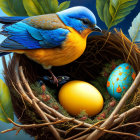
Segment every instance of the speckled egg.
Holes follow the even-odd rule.
[[[115,98],[115,99],[120,100],[121,98],[125,93],[131,85],[134,80],[136,76],[136,74],[134,70],[131,65],[128,64],[128,63],[125,63],[121,64],[113,70],[108,79],[107,84],[107,89],[109,94]]]

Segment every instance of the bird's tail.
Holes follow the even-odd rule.
[[[27,17],[0,17],[0,23],[4,24],[2,27],[2,29],[5,29],[6,27],[18,22],[24,19],[29,18]],[[1,33],[2,35],[2,32]]]
[[[29,18],[27,17],[23,17],[17,16],[19,17],[0,17],[0,23],[5,24],[13,24],[22,20],[26,18]]]
[[[8,36],[7,32],[4,30],[6,27],[11,25],[12,24],[16,23],[24,19],[29,18],[27,17],[0,17],[0,23],[4,24],[2,27],[3,30],[1,32],[0,30],[0,34],[5,35],[3,36]],[[2,52],[5,50],[0,50],[0,57],[11,53],[12,52]],[[1,43],[0,45],[1,47]]]
[[[0,52],[0,57],[11,53],[12,52]]]

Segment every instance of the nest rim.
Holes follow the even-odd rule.
[[[32,105],[33,104],[36,106],[35,109],[38,113],[39,111],[37,108],[43,109],[41,108],[46,106],[34,96],[30,87],[28,83],[28,78],[29,80],[28,74],[25,74],[27,76],[24,76],[24,73],[23,69],[20,65],[19,67],[20,60],[20,56],[19,55],[15,55],[18,57],[16,57],[17,61],[15,63],[14,67],[16,78],[15,86],[17,90],[21,93],[27,93],[23,95],[23,98]],[[72,118],[68,118],[56,111],[51,108],[47,107],[46,109],[40,110],[44,112],[45,110],[48,114],[47,113],[46,117],[40,116],[42,119],[46,121],[46,123],[49,123],[49,119],[54,121],[56,119],[52,118],[55,116],[50,117],[52,116],[49,114],[51,111],[55,114],[56,112],[58,119],[59,117],[62,122],[62,117],[64,120],[68,121],[72,121],[77,124],[77,127],[83,125],[87,128],[94,127],[95,130],[96,128],[95,132],[91,132],[91,136],[90,134],[88,137],[85,135],[87,139],[87,140],[94,139],[92,138],[97,139],[102,136],[104,132],[102,131],[101,131],[100,127],[104,127],[107,126],[115,120],[115,123],[112,125],[114,126],[120,122],[121,122],[122,118],[124,117],[121,117],[121,119],[115,119],[114,115],[115,116],[119,109],[119,108],[113,111],[109,118],[107,120],[109,121],[105,121],[99,128],[96,126],[97,124],[93,126],[90,124],[85,123],[83,124],[83,122]],[[138,47],[134,44],[133,44],[126,38],[124,36],[122,32],[120,32],[116,31],[116,32],[120,37],[120,38],[124,37],[123,39],[126,41],[127,39],[127,45],[125,45],[124,49],[127,53],[130,48],[127,47],[133,45],[134,46],[131,51],[132,51],[132,54],[128,57],[130,57],[129,62],[135,69],[137,74],[137,78],[135,80],[137,85],[135,85],[135,88],[137,88],[139,82],[140,83],[139,79],[140,75],[139,70],[140,68],[138,64],[139,64],[140,60],[139,55],[139,51]],[[51,126],[47,131],[50,131],[52,134],[56,139],[60,139],[60,137],[59,133],[63,133],[62,131],[53,127],[53,125],[48,125]],[[8,85],[10,85],[8,78],[10,77],[8,77],[11,73],[9,72],[10,68],[9,66],[7,67],[4,57],[3,56],[3,61],[6,80]],[[120,106],[125,103],[124,99],[128,98],[128,94],[124,94],[126,95],[120,100],[119,105]],[[129,114],[129,112],[132,112],[131,110],[129,110],[120,115],[123,115]],[[93,41],[91,36],[91,38],[89,38],[89,44]],[[122,53],[124,57],[125,60],[128,60],[127,59],[126,55]],[[133,108],[133,111],[134,112],[138,111],[137,110],[137,108]],[[73,137],[73,136],[69,138],[72,139]],[[124,41],[122,44],[124,45]],[[22,81],[22,82],[19,81],[23,80]],[[109,120],[113,119],[112,120],[112,121]],[[110,37],[109,33],[108,34]],[[24,83],[24,87],[23,85]],[[128,56],[128,53],[127,54]]]

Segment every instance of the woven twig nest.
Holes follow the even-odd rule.
[[[123,106],[125,106],[128,100],[131,101],[130,96],[132,98],[136,97],[135,100],[139,97],[140,89],[139,91],[140,83],[140,52],[136,44],[134,44],[129,40],[125,36],[122,32],[115,31],[114,33],[106,32],[102,35],[98,36],[92,36],[88,38],[87,44],[87,48],[84,54],[77,60],[68,65],[61,67],[57,67],[53,68],[53,72],[57,75],[66,75],[72,78],[72,79],[89,81],[96,78],[100,74],[105,63],[109,63],[113,59],[120,59],[124,62],[130,63],[133,67],[137,74],[137,76],[135,80],[129,89],[114,109],[110,115],[106,119],[97,121],[93,124],[81,121],[73,117],[68,116],[52,108],[38,98],[37,99],[36,92],[38,91],[34,91],[31,86],[33,84],[41,77],[48,74],[41,66],[30,60],[24,55],[19,55],[15,54],[11,59],[8,65],[7,65],[3,56],[3,61],[5,77],[8,86],[10,90],[14,109],[16,115],[19,120],[23,125],[18,125],[11,121],[17,128],[17,130],[23,129],[32,136],[34,136],[37,140],[54,139],[65,139],[69,140],[74,139],[80,140],[87,139],[85,140],[108,139],[124,139],[128,137],[135,137],[139,138],[135,135],[139,129],[140,111],[139,101],[135,102],[135,105],[129,109],[124,107],[123,111],[121,110]]]

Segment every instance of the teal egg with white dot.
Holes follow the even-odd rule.
[[[115,98],[115,99],[120,100],[121,98],[129,88],[134,80],[136,76],[136,74],[133,68],[130,64],[126,63],[122,63],[124,64],[121,64],[113,70],[108,79],[107,84],[107,89],[109,94]]]

